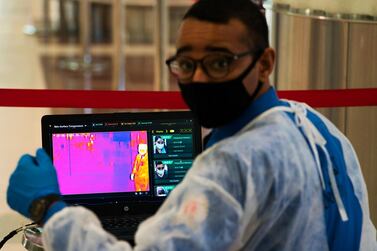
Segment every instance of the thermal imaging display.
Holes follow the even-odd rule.
[[[54,133],[52,136],[53,161],[57,171],[60,190],[63,195],[78,194],[112,193],[123,192],[149,191],[148,152],[147,131],[115,131],[113,132],[96,132],[74,133]]]
[[[46,115],[42,118],[42,139],[43,147],[51,158],[56,169],[61,193],[64,200],[69,203],[80,205],[102,205],[108,203],[112,205],[109,209],[110,211],[116,203],[139,203],[146,202],[154,204],[159,204],[169,195],[171,190],[180,183],[191,166],[195,157],[201,150],[201,128],[190,112],[186,111],[178,112],[143,112],[121,113]]]

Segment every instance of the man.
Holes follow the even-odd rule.
[[[155,164],[155,179],[157,180],[162,179],[166,179],[168,175],[168,169],[166,164],[164,164],[160,161],[156,161]]]
[[[148,162],[148,157],[147,144],[139,144],[138,147],[138,154],[137,154],[133,163],[133,167],[132,172],[130,176],[130,179],[134,181],[135,189],[135,191],[148,191],[149,189],[149,183]]]
[[[274,89],[270,86],[268,78],[273,68],[275,57],[274,51],[268,46],[268,32],[265,19],[256,6],[247,0],[202,0],[196,2],[185,15],[178,34],[176,55],[167,62],[171,71],[177,78],[185,101],[204,127],[214,128],[206,144],[206,150],[195,160],[191,169],[182,182],[169,196],[156,215],[141,224],[135,238],[135,250],[361,250],[377,250],[375,226],[370,221],[366,188],[357,159],[350,143],[330,122],[308,107],[302,104],[279,100]],[[102,229],[97,218],[86,209],[66,207],[59,200],[51,206],[43,220],[45,224],[43,238],[46,250],[132,250],[128,243],[117,241]],[[38,151],[35,159],[30,156],[23,157],[11,178],[8,193],[8,200],[11,207],[28,216],[27,208],[36,198],[58,192],[57,184],[50,177],[51,185],[45,185],[32,196],[27,195],[23,201],[18,201],[25,193],[17,191],[26,173],[30,176],[41,166],[53,173],[53,168],[43,151]],[[33,176],[43,176],[38,173]]]

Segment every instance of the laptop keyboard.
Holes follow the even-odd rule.
[[[101,219],[104,228],[108,230],[125,229],[129,230],[131,232],[136,232],[136,230],[139,224],[151,215],[125,215],[123,216],[109,217],[105,217]]]

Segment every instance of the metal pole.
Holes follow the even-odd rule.
[[[80,3],[80,36],[83,53],[83,69],[90,68],[92,62],[92,58],[90,52],[90,36],[91,32],[90,21],[90,4],[89,0],[81,0]]]
[[[90,39],[91,29],[90,25],[91,25],[90,21],[91,17],[90,4],[89,0],[80,0],[80,36],[83,54],[82,63],[80,59],[79,62],[83,71],[84,83],[84,89],[88,90],[91,89],[92,83],[92,71],[91,73],[92,57],[90,51]],[[92,113],[92,108],[85,108],[83,113]]]
[[[113,30],[112,37],[114,49],[113,62],[113,78],[112,89],[122,90],[126,90],[125,71],[125,60],[123,50],[124,43],[125,37],[125,6],[122,0],[113,0],[112,11],[112,20],[113,24],[112,26]]]
[[[48,36],[50,35],[51,27],[50,10],[50,0],[44,0],[43,5],[43,26],[44,24],[43,38],[44,42],[48,42]]]
[[[169,15],[169,11],[168,7],[167,0],[156,0],[156,9],[155,13],[156,21],[155,38],[156,48],[155,61],[154,59],[155,65],[155,73],[154,90],[160,90],[165,91],[169,90],[169,86],[168,71],[167,67],[165,67],[165,61],[168,54],[169,40],[169,21],[168,17]]]

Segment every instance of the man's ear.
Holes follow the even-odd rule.
[[[268,82],[269,77],[273,70],[275,62],[275,51],[271,48],[266,48],[258,63],[259,67],[258,66],[259,72],[259,81],[263,82],[264,83]]]

